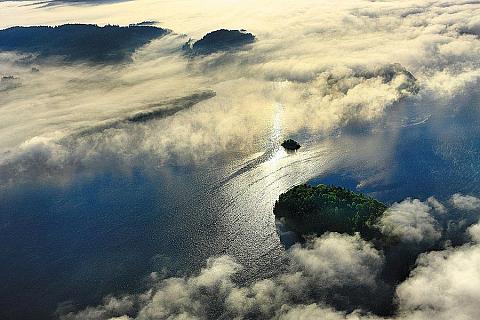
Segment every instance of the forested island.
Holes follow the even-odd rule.
[[[226,51],[238,49],[255,41],[255,37],[254,35],[243,30],[233,30],[221,29],[209,33],[196,42],[190,40],[185,44],[183,48],[188,55],[206,55],[221,51]]]
[[[101,26],[90,24],[67,24],[53,27],[49,26],[13,27],[6,29],[0,30],[0,51],[13,51],[35,55],[39,58],[60,57],[68,61],[76,61],[81,60],[95,62],[118,62],[128,59],[135,50],[154,39],[166,35],[169,30],[147,25],[132,25],[127,27],[112,25]]]
[[[340,187],[324,185],[312,186],[304,184],[295,187],[280,195],[274,206],[274,213],[276,217],[283,220],[287,228],[301,235],[316,234],[320,235],[328,231],[335,232],[352,234],[358,231],[364,239],[372,239],[378,235],[378,231],[374,226],[387,208],[386,205],[370,197]]]
[[[294,151],[299,149],[301,146],[298,142],[292,139],[286,139],[288,140],[284,140],[281,145],[282,147],[288,150]]]

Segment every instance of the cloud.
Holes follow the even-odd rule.
[[[478,267],[480,260],[480,246],[468,244],[458,248],[451,248],[441,251],[427,253],[421,256],[417,262],[417,266],[412,272],[409,278],[398,286],[397,293],[399,308],[398,314],[387,319],[421,320],[432,319],[446,320],[451,319],[476,319],[479,309],[477,301],[480,297],[479,283],[480,279],[480,271]],[[383,317],[361,314],[346,314],[318,304],[299,305],[290,309],[281,319],[317,319],[323,317],[327,319],[384,319]]]
[[[91,67],[70,67],[71,74],[55,73],[55,67],[41,68],[41,75],[28,75],[39,87],[30,93],[31,85],[25,85],[23,90],[13,92],[12,99],[5,100],[5,110],[14,110],[22,94],[21,102],[32,95],[31,104],[23,111],[7,114],[8,120],[24,116],[24,125],[20,126],[9,126],[2,129],[9,132],[0,143],[4,151],[4,160],[0,159],[0,166],[27,158],[30,151],[18,146],[32,139],[49,140],[69,153],[70,158],[57,166],[68,168],[70,163],[81,164],[85,169],[102,159],[122,161],[151,156],[156,161],[177,161],[181,163],[204,161],[214,155],[231,151],[249,153],[259,150],[253,148],[265,133],[265,123],[271,122],[280,105],[282,118],[287,119],[282,124],[285,135],[306,128],[312,131],[328,132],[344,126],[367,124],[381,118],[385,108],[410,93],[415,84],[404,68],[393,64],[378,69],[346,70],[347,74],[327,72],[321,74],[311,82],[304,83],[285,81],[266,82],[249,78],[225,79],[208,86],[216,92],[216,97],[170,117],[149,123],[121,123],[123,119],[130,119],[132,114],[145,114],[150,106],[162,105],[165,93],[177,99],[185,99],[198,91],[195,87],[202,84],[202,74],[182,75],[182,59],[178,58],[171,70],[163,70],[166,75],[175,78],[165,83],[154,77],[154,71],[147,68],[154,62],[142,62],[119,70],[111,67],[104,67],[100,78],[97,70]],[[70,83],[63,90],[63,97],[51,97],[49,91],[42,93],[41,88],[46,85],[60,88],[64,82]],[[185,85],[192,83],[191,88],[178,97],[173,94],[176,86],[181,79],[185,79]],[[223,71],[207,71],[206,75],[219,73],[223,76]],[[144,58],[149,53],[138,53],[138,57]],[[88,94],[81,87],[92,87]],[[148,91],[149,86],[157,86],[155,91]],[[76,105],[67,105],[67,101],[76,101]],[[94,128],[103,128],[96,134]],[[28,110],[36,107],[35,113]],[[9,172],[16,167],[9,166]]]
[[[134,319],[207,319],[223,317],[234,319],[251,318],[281,318],[291,301],[300,301],[311,302],[312,297],[319,297],[319,295],[333,303],[346,299],[351,303],[359,302],[355,295],[366,290],[376,290],[376,278],[383,262],[382,255],[357,235],[351,236],[332,233],[313,240],[306,246],[295,245],[289,253],[292,259],[290,263],[289,270],[271,279],[258,280],[242,286],[233,280],[242,267],[229,257],[225,256],[209,259],[206,266],[198,274],[182,278],[167,278],[156,283],[151,290],[141,295],[126,296],[118,299],[107,296],[103,305],[96,307],[90,307],[78,312],[69,312],[59,317],[65,320],[82,319],[107,319],[113,316],[122,316],[122,311]]]
[[[134,306],[138,302],[134,300],[141,298],[141,296],[137,297],[130,296],[126,296],[119,298],[111,296],[103,298],[103,305],[96,307],[90,307],[85,309],[81,311],[76,314],[71,313],[67,315],[62,314],[67,310],[61,310],[67,306],[63,305],[57,311],[57,315],[58,314],[65,319],[72,320],[86,320],[109,319],[129,319],[129,317],[124,313],[128,313]]]
[[[408,319],[475,319],[480,311],[477,302],[480,298],[480,271],[478,267],[480,260],[480,247],[476,245],[466,245],[459,248],[436,252],[432,252],[422,255],[417,262],[417,266],[408,279],[398,287],[397,291],[400,307],[400,313],[408,314]]]
[[[401,241],[419,243],[434,244],[441,236],[441,231],[436,221],[431,215],[432,207],[430,207],[428,203],[422,202],[417,199],[407,199],[399,203],[395,203],[390,207],[387,210],[381,218],[379,224],[382,233],[385,235],[400,239]]]
[[[452,196],[450,200],[455,207],[462,210],[475,210],[480,209],[480,199],[477,198],[473,196],[468,195],[464,195],[457,193]]]
[[[474,224],[467,229],[467,231],[473,241],[478,244],[479,242],[480,244],[480,224]]]
[[[433,197],[429,197],[426,202],[429,206],[433,208],[436,213],[443,214],[447,212],[447,208],[439,201],[434,197],[432,196]]]
[[[362,284],[370,286],[375,286],[375,281],[379,271],[383,263],[383,257],[371,244],[360,239],[358,234],[351,238],[337,233],[331,233],[310,242],[306,249],[297,245],[291,248],[291,256],[294,262],[301,266],[305,273],[315,278],[315,281],[320,285],[330,286],[339,285],[358,285]]]
[[[360,316],[356,316],[355,314],[346,315],[346,314],[333,309],[326,306],[322,306],[315,304],[308,305],[299,305],[291,307],[287,307],[282,310],[284,312],[277,318],[280,320],[287,320],[302,319],[306,320],[315,319],[336,320],[355,319],[360,319]]]

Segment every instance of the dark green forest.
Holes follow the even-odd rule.
[[[312,186],[306,184],[297,186],[282,194],[276,202],[274,208],[274,213],[277,218],[283,218],[287,227],[291,230],[301,235],[316,234],[322,234],[328,231],[352,234],[358,231],[362,237],[366,239],[371,239],[377,236],[378,232],[374,226],[378,220],[387,208],[384,204],[372,198],[340,187],[324,185]]]
[[[222,29],[213,31],[207,34],[199,40],[195,42],[190,41],[185,44],[183,48],[188,55],[206,55],[221,51],[227,51],[237,49],[243,46],[255,42],[255,37],[253,34],[249,33],[244,30],[233,30]]]

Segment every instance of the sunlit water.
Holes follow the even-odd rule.
[[[480,150],[478,118],[475,106],[460,113],[450,113],[441,108],[399,104],[387,117],[385,125],[370,129],[350,129],[328,135],[302,133],[293,137],[304,145],[298,152],[287,153],[278,145],[283,138],[282,127],[282,105],[277,105],[262,143],[264,147],[251,154],[243,155],[230,154],[205,163],[186,166],[168,165],[147,169],[140,165],[129,174],[101,171],[92,176],[77,175],[66,185],[18,185],[5,189],[0,197],[0,209],[3,213],[0,222],[0,273],[1,319],[10,319],[20,316],[38,319],[50,317],[59,304],[67,302],[80,307],[97,303],[107,294],[139,291],[143,289],[151,272],[163,272],[167,275],[179,275],[198,270],[210,256],[229,254],[245,266],[240,281],[269,276],[281,269],[284,263],[284,249],[277,235],[272,209],[278,195],[294,185],[307,182],[338,184],[365,192],[389,203],[408,197],[424,198],[434,195],[443,200],[456,191],[479,195],[478,176]]]

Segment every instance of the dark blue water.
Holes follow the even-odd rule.
[[[61,300],[77,299],[80,304],[91,303],[100,298],[109,290],[129,289],[136,284],[140,275],[145,275],[153,266],[152,258],[157,251],[173,254],[176,250],[166,241],[172,215],[166,200],[161,197],[151,182],[138,172],[129,178],[110,174],[79,182],[64,188],[49,186],[19,186],[3,192],[0,204],[1,217],[0,254],[3,258],[0,267],[2,278],[0,290],[2,317],[15,318],[16,312],[26,312],[32,319],[41,315],[46,316],[42,309],[46,305],[53,306]]]
[[[247,251],[233,248],[254,240],[250,235],[266,230],[261,222],[244,220],[240,210],[234,217],[228,214],[234,200],[223,194],[224,190],[217,183],[226,177],[211,172],[211,168],[182,168],[172,167],[154,171],[136,170],[127,175],[116,172],[99,172],[94,176],[79,177],[65,186],[51,185],[21,185],[7,189],[2,193],[0,203],[0,253],[2,260],[0,267],[0,314],[2,319],[39,319],[51,317],[59,303],[81,307],[99,302],[103,296],[113,293],[118,294],[142,291],[148,284],[148,275],[152,272],[160,272],[169,276],[180,275],[199,269],[210,256],[235,252],[240,260],[245,257],[245,264],[255,264],[249,268],[252,276],[263,272],[264,264],[273,265],[277,256],[282,254],[280,244],[275,237],[275,231],[272,227],[268,245],[253,244],[248,247],[251,252],[260,251],[252,261]],[[255,259],[264,254],[264,250],[277,250],[277,254],[256,263]],[[248,227],[252,223],[257,223],[256,231]],[[262,239],[255,236],[255,242]],[[244,225],[237,228],[235,223]]]

